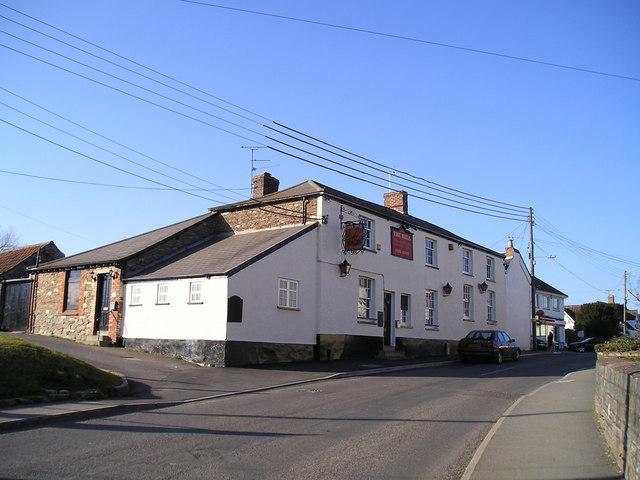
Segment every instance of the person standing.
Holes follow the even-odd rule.
[[[547,338],[548,342],[548,347],[552,352],[553,350],[553,346],[554,346],[553,342],[554,334],[553,336],[553,331],[550,331]]]

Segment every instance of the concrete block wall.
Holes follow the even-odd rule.
[[[599,353],[596,369],[596,385],[595,410],[601,424],[605,438],[620,469],[624,471],[624,478],[628,480],[640,480],[640,361],[629,361],[616,355]]]

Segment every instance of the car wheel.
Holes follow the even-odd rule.
[[[503,360],[503,355],[502,351],[498,351],[498,353],[496,359],[496,363],[498,364],[502,364]]]
[[[578,349],[578,352],[583,353],[587,350],[585,348],[584,346],[580,346]]]
[[[519,349],[517,349],[513,357],[514,362],[515,361],[519,361],[521,353]]]

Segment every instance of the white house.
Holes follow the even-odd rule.
[[[397,350],[409,355],[433,355],[456,354],[457,341],[473,329],[502,329],[518,339],[524,349],[529,349],[530,327],[530,280],[517,250],[511,249],[507,263],[505,256],[408,214],[407,192],[386,193],[383,207],[309,180],[278,192],[278,181],[266,173],[254,178],[254,199],[211,209],[216,225],[213,236],[162,261],[125,276],[122,338],[128,347],[174,355],[203,364],[228,365],[282,361],[372,356],[381,351]]]

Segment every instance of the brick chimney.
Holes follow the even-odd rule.
[[[608,304],[615,304],[615,299],[614,295],[608,295]]]
[[[395,192],[384,193],[384,206],[395,210],[400,212],[404,214],[408,214],[408,195],[406,191],[395,191]]]
[[[274,177],[272,177],[270,173],[266,172],[264,174],[253,176],[253,189],[252,194],[253,198],[261,197],[268,194],[277,192],[279,187],[279,180]]]
[[[506,247],[505,251],[505,255],[506,259],[513,258],[516,251],[516,250],[513,245],[513,239],[509,238],[507,247]]]

